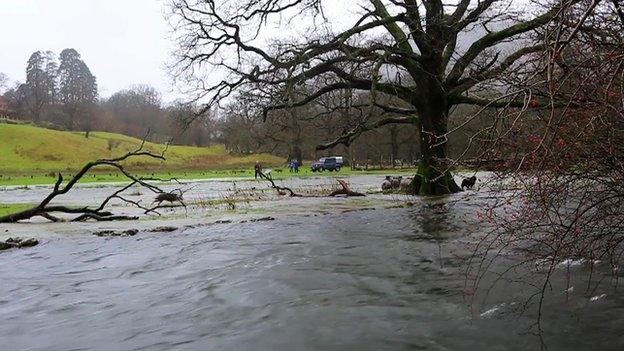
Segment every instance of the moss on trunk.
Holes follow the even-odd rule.
[[[450,171],[442,173],[436,170],[430,165],[422,161],[419,166],[416,174],[408,190],[411,194],[427,196],[451,194],[461,191],[461,189],[454,180],[454,179]]]

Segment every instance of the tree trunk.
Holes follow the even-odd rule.
[[[448,109],[442,94],[437,98],[433,97],[426,100],[425,105],[419,108],[419,118],[418,129],[420,133],[420,139],[421,157],[417,172],[415,176],[410,189],[413,194],[422,195],[441,195],[455,193],[461,191],[460,187],[455,182],[449,169],[449,163],[447,159],[447,148],[448,142],[446,138],[448,117]]]

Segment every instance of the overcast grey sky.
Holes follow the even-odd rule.
[[[12,81],[24,81],[26,62],[31,53],[38,50],[51,50],[58,54],[64,48],[74,48],[79,52],[98,80],[101,96],[108,96],[117,91],[135,84],[149,84],[160,90],[165,100],[169,101],[178,96],[172,90],[169,78],[165,69],[165,64],[173,47],[172,42],[168,40],[169,28],[164,15],[164,0],[0,0],[0,72],[7,74]]]

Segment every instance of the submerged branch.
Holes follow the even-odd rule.
[[[279,195],[286,195],[287,191],[291,197],[317,197],[319,196],[307,195],[303,195],[296,193],[290,188],[276,185],[270,174],[268,175],[262,172],[259,172],[260,177],[270,182],[271,183],[271,187],[277,190]],[[345,195],[348,197],[352,196],[357,197],[366,196],[365,194],[357,192],[351,190],[348,184],[346,181],[338,179],[338,183],[341,185],[341,189],[335,190],[330,193],[327,197],[333,197],[339,195]]]
[[[76,222],[90,220],[102,221],[125,220],[133,220],[138,218],[134,216],[120,216],[104,210],[107,204],[113,199],[118,199],[142,209],[147,213],[155,211],[159,206],[152,208],[143,207],[139,201],[133,201],[123,198],[120,194],[133,186],[138,184],[157,194],[166,193],[161,189],[154,185],[147,183],[146,179],[137,177],[129,173],[120,163],[131,158],[145,156],[156,159],[165,160],[164,154],[167,150],[166,146],[162,153],[158,154],[145,150],[145,143],[149,133],[144,138],[137,149],[117,158],[95,160],[87,163],[63,186],[63,176],[59,173],[52,192],[48,195],[36,206],[19,212],[0,217],[0,223],[14,223],[36,217],[42,217],[52,222],[69,221]],[[91,170],[98,167],[111,167],[115,168],[132,181],[132,182],[109,196],[101,202],[97,208],[82,207],[75,208],[57,205],[51,206],[50,203],[59,196],[67,193]],[[74,214],[79,216],[66,220],[53,214]]]

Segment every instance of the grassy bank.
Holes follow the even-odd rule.
[[[59,171],[68,179],[86,163],[94,159],[117,157],[137,148],[141,140],[123,135],[104,132],[91,132],[88,139],[83,132],[69,132],[46,129],[28,125],[0,124],[0,186],[12,186],[42,184],[53,184]],[[147,157],[139,157],[124,163],[125,167],[138,176],[166,179],[172,178],[183,179],[207,179],[241,177],[253,177],[253,165],[258,159],[265,167],[274,169],[273,174],[274,178],[303,177],[325,175],[345,175],[413,173],[411,169],[357,171],[344,167],[339,173],[333,172],[312,173],[307,165],[301,168],[300,173],[290,173],[284,165],[285,159],[267,154],[240,156],[230,155],[221,144],[209,147],[169,146],[166,153],[166,161],[155,160]],[[101,169],[85,176],[81,182],[87,183],[127,181],[121,174],[112,169]],[[160,153],[165,145],[146,143],[146,148],[154,152]]]
[[[102,132],[92,132],[88,139],[83,132],[69,132],[46,129],[28,125],[0,124],[0,184],[5,185],[45,184],[53,181],[56,173],[62,172],[67,178],[87,162],[95,159],[117,157],[137,148],[142,140],[118,134]],[[208,173],[207,177],[216,177],[225,170],[246,169],[252,167],[256,160],[270,166],[282,165],[286,160],[276,156],[265,154],[242,156],[230,155],[222,145],[214,145],[210,147],[169,146],[166,153],[166,161],[155,160],[148,157],[136,157],[124,163],[127,169],[146,175],[157,174],[161,176],[170,176],[184,177],[185,173],[201,174]],[[111,170],[104,169],[91,175],[84,181],[113,181],[117,178]],[[164,149],[164,145],[146,142],[146,149],[158,153]]]
[[[0,203],[0,217],[6,215],[16,213],[35,206],[28,204],[4,204]]]

